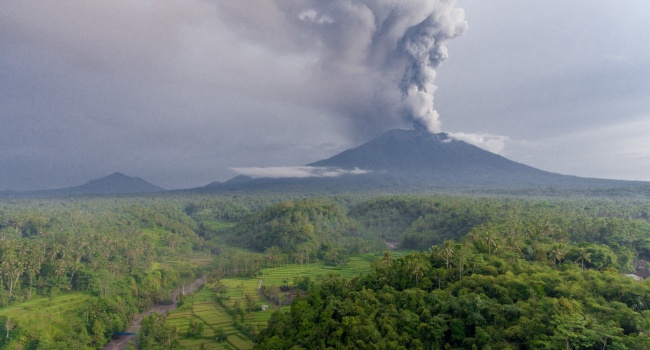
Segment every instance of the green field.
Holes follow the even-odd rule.
[[[245,305],[245,294],[250,294],[254,299],[258,310],[251,315],[244,315],[244,322],[263,327],[277,307],[261,299],[257,292],[259,281],[262,280],[263,285],[269,286],[273,285],[280,286],[286,283],[292,284],[295,277],[310,277],[313,281],[332,273],[339,274],[347,278],[353,277],[370,271],[370,262],[378,257],[374,255],[365,255],[363,256],[351,257],[346,265],[336,266],[327,266],[323,263],[300,264],[288,264],[281,267],[262,269],[257,278],[226,278],[221,280],[228,288],[227,294],[229,298],[224,304],[231,309],[238,301],[243,309]],[[224,308],[216,302],[213,290],[208,286],[192,296],[188,296],[184,306],[172,312],[168,317],[168,323],[177,326],[182,335],[186,334],[190,320],[199,320],[205,324],[205,329],[200,339],[181,338],[181,345],[187,349],[199,349],[202,344],[207,349],[222,349],[241,350],[253,348],[253,342],[233,325],[234,321]],[[221,343],[215,342],[214,329],[222,328],[228,336],[226,342]],[[264,304],[269,305],[268,311],[260,311],[258,307]],[[282,306],[282,310],[289,310],[289,305]]]

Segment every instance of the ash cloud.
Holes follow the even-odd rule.
[[[309,81],[305,84],[308,102],[330,110],[350,123],[352,136],[364,139],[391,128],[400,127],[424,128],[432,132],[439,132],[441,128],[440,118],[434,106],[436,68],[448,57],[446,42],[464,33],[467,28],[463,10],[455,7],[455,0],[424,0],[401,2],[386,0],[335,0],[331,1],[311,0],[292,0],[265,1],[264,11],[250,11],[251,1],[244,1],[242,5],[220,4],[224,18],[241,27],[241,33],[251,40],[279,51],[299,53],[309,58],[303,69]]]

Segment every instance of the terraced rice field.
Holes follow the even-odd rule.
[[[342,266],[327,266],[322,263],[302,264],[304,265],[288,264],[280,267],[263,269],[257,278],[229,278],[220,280],[228,286],[227,294],[230,298],[225,304],[232,308],[238,301],[241,308],[246,308],[245,294],[250,294],[258,307],[264,304],[269,306],[268,310],[254,312],[252,316],[245,315],[245,322],[255,325],[265,326],[272,314],[278,308],[260,298],[257,292],[260,279],[265,286],[280,286],[288,282],[291,286],[295,277],[309,276],[314,281],[331,273],[339,274],[346,278],[350,278],[370,271],[370,263],[378,257],[374,255],[366,255],[350,258],[347,264]],[[200,339],[181,339],[181,345],[186,349],[199,349],[202,343],[206,349],[244,350],[253,348],[253,342],[233,326],[233,318],[214,300],[213,291],[209,288],[205,288],[192,296],[188,296],[184,306],[172,312],[168,317],[168,322],[178,327],[181,334],[186,334],[190,320],[196,319],[204,323],[206,327]],[[227,333],[227,341],[222,343],[216,343],[214,329],[222,328]],[[281,309],[289,310],[288,304]]]
[[[191,320],[199,320],[205,324],[205,329],[201,338],[196,339],[188,338],[181,338],[181,344],[184,349],[199,349],[203,343],[206,349],[219,349],[238,350],[251,349],[254,345],[249,339],[233,326],[232,317],[227,314],[226,310],[214,301],[212,289],[206,288],[193,295],[188,297],[184,306],[172,312],[168,317],[168,323],[177,326],[182,336],[186,333]],[[227,333],[227,341],[222,343],[216,342],[214,330],[222,328]]]
[[[290,285],[293,281],[293,278],[298,277],[308,276],[314,281],[331,273],[339,274],[347,279],[370,271],[370,262],[377,258],[373,255],[365,255],[361,256],[351,257],[345,265],[335,266],[328,266],[322,263],[301,264],[291,264],[280,267],[263,269],[260,278],[263,278],[265,285],[283,285],[283,280],[287,279]]]
[[[74,293],[56,297],[53,299],[42,297],[36,298],[5,308],[0,311],[0,316],[9,317],[17,323],[24,327],[29,327],[30,329],[49,333],[60,331],[67,325],[67,314],[74,313],[83,308],[83,304],[91,297],[86,294]]]

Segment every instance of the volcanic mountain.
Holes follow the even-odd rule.
[[[407,191],[433,189],[505,189],[512,190],[550,188],[573,189],[579,190],[627,187],[644,183],[625,181],[594,179],[563,175],[544,171],[513,161],[451,137],[445,133],[434,134],[423,130],[405,130],[398,129],[389,131],[370,141],[355,148],[347,150],[330,158],[312,163],[306,166],[321,169],[329,169],[331,174],[345,174],[331,177],[321,176],[300,179],[294,178],[253,178],[242,176],[236,177],[224,183],[212,183],[202,189],[261,190],[292,190],[319,189],[328,192],[338,192],[374,189],[378,190],[401,189]]]

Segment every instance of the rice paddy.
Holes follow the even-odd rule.
[[[246,294],[250,295],[255,304],[256,311],[251,314],[247,312],[242,316],[232,316],[215,299],[215,292],[208,286],[195,294],[187,297],[184,306],[172,312],[168,317],[168,322],[178,327],[180,334],[186,335],[191,320],[202,322],[205,326],[202,336],[198,338],[181,338],[181,346],[186,349],[213,349],[244,350],[253,348],[253,341],[235,327],[235,321],[257,327],[264,327],[273,313],[278,307],[267,301],[260,298],[257,287],[261,284],[267,286],[273,286],[292,285],[295,277],[308,277],[315,281],[331,273],[339,274],[344,277],[350,278],[370,271],[370,262],[378,257],[374,255],[365,255],[350,258],[346,265],[328,266],[322,263],[300,264],[290,264],[261,270],[258,276],[254,278],[226,278],[221,280],[227,287],[227,293],[228,299],[223,302],[225,306],[233,310],[237,304],[241,309],[246,309]],[[217,342],[215,336],[218,329],[223,330],[227,336],[227,341]],[[283,310],[289,310],[289,304],[284,296],[279,299],[287,304],[282,306]],[[261,305],[268,305],[268,310],[261,310]]]
[[[87,294],[73,293],[52,298],[42,297],[35,298],[0,310],[0,317],[9,317],[15,322],[24,327],[52,336],[59,332],[63,332],[67,328],[68,320],[68,315],[75,313],[82,309],[84,304],[91,297]]]
[[[204,349],[251,349],[253,345],[252,341],[235,328],[233,324],[233,318],[228,314],[224,308],[215,301],[214,292],[209,288],[204,288],[195,294],[188,296],[185,303],[182,307],[171,312],[168,318],[168,323],[177,327],[180,334],[184,336],[187,332],[191,320],[202,322],[205,326],[203,333],[200,338],[181,338],[181,344],[184,349],[200,349],[202,345]],[[217,342],[215,337],[217,329],[221,329],[227,334],[227,340],[223,342]]]

